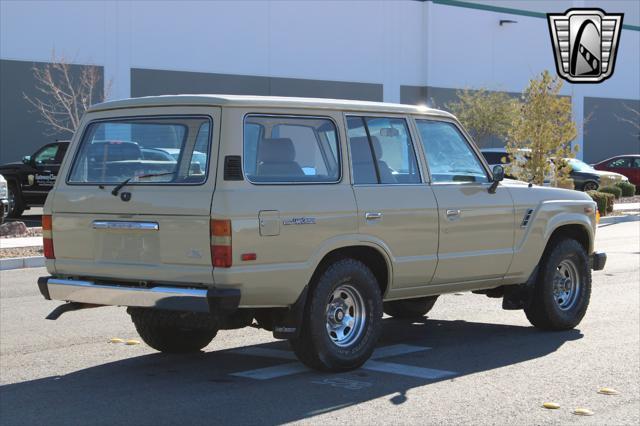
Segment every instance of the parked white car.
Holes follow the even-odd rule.
[[[9,211],[8,192],[8,188],[6,179],[0,174],[0,223],[4,223],[4,220],[7,215]]]

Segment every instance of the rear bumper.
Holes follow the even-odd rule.
[[[606,253],[602,252],[594,252],[590,257],[591,268],[596,271],[603,270],[606,263],[607,257]]]
[[[170,310],[194,312],[209,312],[213,313],[234,311],[238,307],[240,299],[240,290],[236,289],[194,288],[163,286],[148,288],[133,287],[114,283],[97,283],[92,281],[61,279],[50,277],[42,277],[37,280],[40,291],[46,300],[55,300],[88,304],[93,305],[143,307]]]

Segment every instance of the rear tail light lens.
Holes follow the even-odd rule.
[[[43,215],[42,218],[43,245],[44,251],[44,255],[46,259],[55,259],[54,247],[53,243],[52,234],[52,215]]]
[[[232,266],[232,251],[231,228],[231,220],[224,220],[214,219],[210,221],[211,235],[211,251],[212,263],[214,267],[220,267],[227,268]]]

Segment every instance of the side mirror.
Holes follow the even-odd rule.
[[[25,164],[30,164],[31,162],[31,156],[27,155],[28,156],[23,156],[22,158],[22,162]]]
[[[495,165],[492,170],[493,178],[492,183],[488,190],[489,193],[491,194],[495,193],[498,185],[500,181],[504,180],[504,168],[500,165]]]
[[[499,165],[495,165],[492,170],[493,178],[493,182],[498,182],[504,180],[505,172],[503,166]]]

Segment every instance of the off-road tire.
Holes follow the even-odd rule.
[[[543,256],[531,299],[524,309],[526,315],[531,324],[540,329],[560,331],[572,329],[578,325],[586,313],[589,303],[591,291],[591,271],[587,254],[583,246],[575,240],[566,238],[551,241]],[[565,310],[561,309],[559,303],[554,295],[554,280],[558,267],[566,259],[574,264],[580,283],[574,304]]]
[[[209,344],[216,335],[218,330],[213,324],[198,318],[192,313],[141,308],[129,308],[127,311],[130,315],[138,333],[144,342],[151,347],[161,352],[168,353],[191,353],[198,352]]]
[[[370,357],[378,341],[381,329],[382,305],[381,291],[375,276],[368,267],[359,261],[348,258],[337,261],[327,268],[311,285],[306,305],[299,337],[290,339],[290,343],[297,357],[307,366],[320,371],[339,372],[356,369],[365,363]],[[333,341],[327,328],[328,320],[327,310],[330,304],[330,299],[336,290],[342,288],[347,286],[361,296],[365,321],[358,336],[346,346],[340,346]]]
[[[21,217],[25,209],[24,202],[17,189],[15,183],[8,183],[8,195],[9,201],[8,212],[7,217],[15,219]]]
[[[430,296],[430,297],[384,302],[383,309],[386,314],[397,319],[418,319],[426,315],[433,307],[438,297],[439,296]]]

